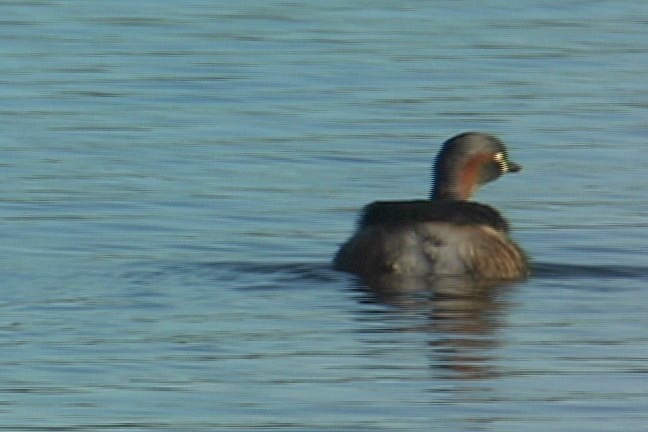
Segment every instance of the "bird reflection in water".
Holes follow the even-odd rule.
[[[442,378],[472,380],[494,378],[497,374],[495,363],[496,350],[501,344],[497,334],[504,316],[510,304],[503,294],[512,282],[508,281],[497,281],[477,282],[469,277],[440,277],[418,278],[388,275],[362,280],[362,285],[369,293],[368,301],[394,306],[404,311],[426,314],[424,329],[430,335],[431,365]],[[415,331],[421,331],[420,325]]]

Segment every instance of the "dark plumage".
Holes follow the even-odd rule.
[[[414,200],[412,201],[376,201],[364,207],[357,226],[361,229],[373,225],[384,224],[395,225],[412,223],[435,222],[445,222],[460,225],[481,225],[490,226],[497,230],[505,233],[509,231],[508,222],[493,208],[487,205],[475,202],[463,201],[446,201]]]

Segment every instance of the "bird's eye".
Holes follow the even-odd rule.
[[[505,154],[502,152],[497,152],[499,153],[495,153],[493,160],[498,163],[502,172],[503,173],[507,173],[509,169],[507,160]]]

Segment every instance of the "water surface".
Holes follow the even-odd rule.
[[[0,6],[1,99],[0,267],[3,283],[0,292],[0,429],[14,431],[90,430],[501,431],[644,431],[647,416],[648,307],[645,234],[648,203],[644,197],[648,51],[645,43],[648,3],[640,1],[540,2],[411,1],[181,2],[175,0],[101,3],[65,0],[4,2]],[[328,262],[339,244],[350,234],[358,209],[371,200],[421,198],[427,195],[430,163],[442,140],[467,129],[495,133],[509,144],[511,156],[526,169],[486,187],[477,198],[501,209],[510,220],[516,238],[533,258],[534,275],[527,281],[493,290],[489,295],[458,299],[370,291],[352,276],[333,271]]]

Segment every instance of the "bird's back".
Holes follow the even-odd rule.
[[[527,260],[521,249],[508,238],[508,224],[496,210],[486,205],[463,201],[404,201],[400,202],[375,202],[364,208],[356,233],[340,248],[333,263],[337,269],[368,276],[382,273],[410,275],[469,275],[484,279],[511,279],[525,276],[527,272]]]

